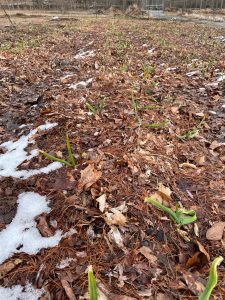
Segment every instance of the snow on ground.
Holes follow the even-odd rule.
[[[17,285],[10,288],[5,288],[0,286],[0,300],[37,300],[43,295],[44,291],[43,289],[34,289],[34,288],[31,284],[27,284],[26,286]]]
[[[53,247],[57,245],[63,236],[61,230],[57,230],[54,236],[48,237],[43,237],[40,233],[36,226],[35,217],[43,213],[49,213],[51,209],[48,206],[48,202],[46,197],[33,192],[26,192],[19,195],[18,200],[18,206],[16,215],[10,224],[4,229],[0,233],[0,264],[10,257],[15,253],[24,252],[31,255],[38,253],[40,249],[45,248]]]
[[[18,166],[25,161],[28,161],[39,154],[38,150],[32,150],[29,155],[25,149],[30,143],[34,143],[34,140],[30,141],[39,130],[47,130],[55,127],[58,123],[47,123],[40,126],[33,130],[27,135],[22,135],[16,142],[10,141],[6,142],[0,145],[0,148],[4,148],[7,150],[4,154],[0,155],[0,176],[8,177],[10,176],[23,179],[27,179],[28,177],[42,173],[48,173],[57,169],[63,165],[61,163],[57,162],[50,163],[48,166],[38,169],[24,170],[17,170]]]
[[[219,82],[224,81],[225,79],[225,74],[222,75],[217,78],[218,83]]]
[[[74,58],[77,59],[83,59],[87,57],[91,57],[95,56],[95,55],[94,51],[85,51],[81,50],[78,54],[76,54]]]
[[[69,85],[69,88],[76,90],[78,88],[84,88],[88,86],[92,81],[93,79],[91,78],[85,81],[81,81],[77,83]]]

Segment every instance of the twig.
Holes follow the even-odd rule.
[[[1,3],[1,7],[5,14],[5,15],[8,19],[12,26],[15,27],[15,26],[12,21],[10,17],[6,11],[2,4]]]

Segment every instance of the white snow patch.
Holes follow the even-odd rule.
[[[177,67],[169,67],[165,70],[168,71],[173,71],[177,70]]]
[[[10,141],[6,142],[0,145],[0,148],[4,148],[7,150],[4,154],[0,155],[0,176],[8,177],[10,176],[23,179],[27,179],[28,177],[42,173],[46,173],[46,174],[59,168],[63,165],[58,162],[54,162],[45,167],[39,169],[25,170],[17,170],[18,166],[22,163],[27,160],[28,161],[39,154],[38,150],[32,150],[29,155],[25,150],[29,143],[34,143],[34,139],[32,142],[31,140],[36,133],[40,130],[47,130],[55,127],[58,123],[47,123],[40,126],[33,130],[27,135],[22,135],[16,142]]]
[[[77,83],[69,85],[69,88],[76,90],[78,88],[85,88],[91,83],[93,79],[91,78],[85,81],[81,81]]]
[[[154,52],[155,48],[150,49],[148,50],[148,54],[152,54]]]
[[[191,77],[197,75],[201,74],[200,73],[200,71],[199,70],[196,70],[186,73],[186,76]]]
[[[43,289],[36,289],[30,284],[26,284],[25,286],[17,285],[13,286],[10,288],[8,288],[0,287],[0,300],[37,300],[43,295],[44,291]]]
[[[59,269],[63,269],[71,265],[69,264],[74,261],[76,261],[76,259],[72,258],[67,258],[65,259],[64,259],[60,262],[61,263],[55,266]]]
[[[222,107],[223,108],[225,109],[225,104],[223,104]]]
[[[76,54],[74,58],[77,59],[83,59],[89,57],[94,57],[95,55],[94,51],[91,50],[90,52],[89,50],[87,51],[80,50],[82,51],[78,52],[78,54]]]
[[[225,36],[221,36],[223,35],[215,37],[215,39],[222,41],[220,42],[225,42]]]
[[[217,76],[217,81],[220,82],[225,80],[225,74],[222,75],[218,77]]]
[[[35,217],[43,213],[49,213],[51,209],[48,206],[48,202],[46,197],[33,192],[26,192],[19,195],[18,200],[18,206],[16,215],[10,224],[4,229],[0,233],[0,264],[10,257],[15,253],[24,252],[28,254],[33,255],[39,252],[43,248],[47,248],[57,246],[62,237],[62,230],[57,230],[54,236],[48,237],[43,237],[40,233],[36,226]]]

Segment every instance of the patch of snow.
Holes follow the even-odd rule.
[[[223,103],[222,108],[225,109],[225,104],[224,105]]]
[[[36,289],[30,284],[26,284],[25,286],[17,285],[13,286],[10,288],[5,288],[0,286],[0,300],[37,300],[43,295],[44,291],[43,289]]]
[[[58,123],[47,123],[40,126],[33,130],[27,135],[22,135],[16,142],[10,141],[6,142],[0,145],[0,148],[4,148],[7,150],[4,154],[0,155],[0,176],[8,177],[10,176],[23,179],[27,179],[28,177],[36,175],[42,173],[49,173],[61,167],[62,165],[61,163],[57,162],[50,163],[48,166],[38,169],[24,170],[17,170],[18,166],[25,161],[28,161],[39,154],[38,150],[32,150],[29,155],[25,150],[29,143],[34,143],[34,139],[32,142],[31,140],[34,136],[39,130],[47,130],[55,127]]]
[[[82,51],[78,52],[78,54],[76,54],[74,58],[77,59],[83,59],[89,57],[94,57],[95,55],[94,51],[91,50],[90,52],[89,50],[87,51],[80,50]]]
[[[221,36],[223,35],[215,37],[215,39],[222,41],[220,42],[225,42],[225,36]]]
[[[23,124],[19,126],[20,129],[24,128],[28,125]]]
[[[69,88],[76,90],[78,88],[85,88],[91,83],[93,79],[91,78],[85,81],[81,81],[77,83],[73,84],[71,84],[70,83]]]
[[[222,75],[218,77],[217,76],[217,81],[220,82],[225,80],[225,74]]]
[[[26,192],[19,195],[18,200],[18,205],[17,212],[14,218],[10,224],[4,229],[0,233],[0,244],[5,246],[0,248],[0,264],[10,257],[15,253],[24,252],[31,255],[37,254],[42,248],[47,248],[57,246],[62,237],[62,230],[57,230],[54,235],[49,237],[43,237],[40,233],[36,226],[35,217],[43,213],[48,213],[52,210],[48,206],[48,202],[46,197],[33,192]]]
[[[53,20],[58,20],[59,18],[59,16],[54,16],[50,19]]]
[[[218,114],[214,111],[211,110],[210,109],[209,114],[214,115]]]
[[[155,48],[150,49],[148,50],[148,54],[152,54],[154,52]]]
[[[177,67],[169,67],[165,70],[168,71],[173,71],[177,70]]]
[[[197,75],[201,74],[200,73],[200,71],[199,70],[196,70],[186,73],[186,76],[191,77]]]
[[[67,259],[63,259],[60,263],[61,264],[56,265],[56,268],[61,269],[63,269],[71,265],[69,264],[74,261],[75,263],[76,261],[76,259],[72,258],[65,258]]]
[[[142,47],[144,48],[148,47],[148,44],[143,44]]]

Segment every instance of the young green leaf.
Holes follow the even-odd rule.
[[[217,270],[217,266],[223,261],[223,257],[220,256],[220,257],[215,258],[212,263],[210,269],[209,277],[205,288],[203,292],[199,297],[198,300],[209,300],[212,292],[215,287],[217,284],[218,279]]]
[[[93,112],[91,113],[96,114],[97,110],[91,105],[92,104],[86,103],[86,107],[88,108],[89,112]]]
[[[147,198],[149,197],[145,198],[145,202],[148,202],[152,204],[160,209],[169,215],[170,218],[174,221],[180,226],[186,225],[193,222],[197,220],[196,212],[193,210],[187,210],[180,208],[177,204],[176,210],[174,211],[168,207],[151,198]]]
[[[68,162],[62,159],[60,159],[51,155],[44,151],[40,150],[39,151],[40,153],[47,158],[53,161],[56,161],[66,165],[67,166],[71,167],[72,165]]]
[[[178,139],[185,140],[189,140],[194,138],[198,136],[199,132],[200,131],[196,128],[193,128],[193,129],[189,131],[182,135],[178,136],[177,135]]]
[[[145,126],[152,128],[158,128],[166,126],[168,123],[168,121],[164,121],[159,123],[154,123],[148,124]]]
[[[74,168],[76,165],[76,163],[72,152],[69,138],[68,133],[66,133],[66,141],[67,149],[70,160],[71,163]]]
[[[90,300],[98,300],[97,286],[96,283],[95,277],[94,275],[92,266],[90,265],[88,268],[88,287]]]

